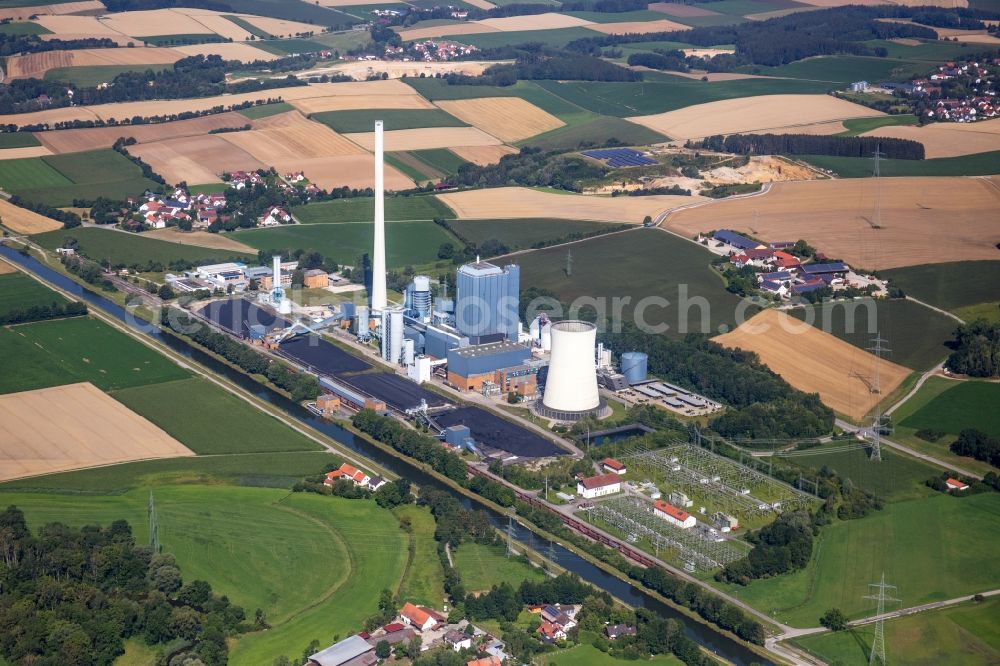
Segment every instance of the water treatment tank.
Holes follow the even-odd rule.
[[[621,357],[621,373],[624,374],[630,385],[640,383],[646,380],[648,375],[648,357],[646,353],[640,352],[624,352]]]
[[[574,320],[555,322],[548,327],[551,333],[551,353],[542,405],[547,409],[562,412],[582,412],[598,408],[600,404],[595,364],[596,328],[592,323]]]

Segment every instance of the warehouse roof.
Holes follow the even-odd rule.
[[[683,522],[689,519],[691,514],[661,500],[654,501],[654,508],[674,518],[679,521]]]
[[[495,355],[515,351],[527,351],[527,348],[521,344],[507,340],[502,341],[456,348],[449,350],[449,353],[465,358],[475,358]]]
[[[805,264],[800,267],[801,271],[806,274],[817,275],[827,273],[847,272],[850,269],[847,265],[841,262],[830,262],[828,263]]]
[[[760,247],[762,244],[748,238],[730,230],[720,230],[715,232],[713,236],[715,239],[741,249],[751,249]]]
[[[322,666],[339,666],[373,649],[369,643],[359,636],[353,635],[325,649],[310,656],[310,660]]]

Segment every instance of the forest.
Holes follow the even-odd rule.
[[[814,535],[813,520],[808,511],[800,510],[781,514],[775,521],[761,529],[745,536],[755,546],[746,557],[728,565],[717,574],[718,579],[745,585],[752,579],[767,577],[802,569],[809,562],[812,552]]]
[[[524,147],[519,153],[504,156],[495,164],[484,166],[468,163],[462,165],[452,180],[456,184],[464,186],[497,187],[514,184],[528,186],[545,186],[577,192],[581,191],[581,181],[603,177],[608,170],[591,162],[578,157],[565,157],[542,152],[541,149]]]
[[[975,377],[1000,377],[1000,324],[978,320],[958,327],[955,333],[955,340],[952,344],[954,351],[947,360],[947,367],[955,373],[969,375]]]
[[[921,160],[925,158],[924,145],[918,141],[894,138],[867,136],[827,136],[803,134],[786,134],[782,135],[766,134],[732,134],[727,136],[713,135],[696,142],[688,142],[687,147],[702,148],[715,151],[749,155],[800,155],[804,154],[870,158],[877,150],[881,151],[883,158]]]
[[[736,349],[728,349],[702,336],[690,335],[681,340],[645,334],[632,324],[626,324],[621,333],[604,333],[603,341],[616,355],[626,351],[641,351],[647,353],[649,371],[710,398],[728,404],[731,408],[710,422],[710,427],[723,436],[757,439],[818,437],[831,432],[834,422],[833,411],[821,403],[817,395],[799,392],[759,361],[756,354]]]
[[[519,49],[517,59],[514,64],[498,64],[490,66],[479,77],[461,74],[450,74],[443,77],[449,85],[510,86],[521,80],[568,80],[618,82],[633,82],[642,80],[642,73],[624,68],[596,57],[579,55],[553,54],[542,52],[528,53]],[[498,52],[510,53],[509,49],[502,49]],[[497,56],[491,52],[490,57]],[[477,57],[484,57],[481,53]]]
[[[73,301],[62,305],[55,302],[49,305],[33,305],[23,309],[17,308],[0,314],[0,325],[16,324],[86,315],[88,311],[86,303]]]
[[[247,629],[243,609],[214,594],[208,583],[196,580],[185,584],[173,556],[137,546],[130,525],[121,519],[106,527],[92,525],[77,529],[54,522],[40,527],[33,536],[21,511],[11,505],[0,516],[0,654],[11,664],[87,664],[109,666],[124,652],[124,640],[135,637],[154,647],[177,640],[175,663],[198,663],[208,666],[224,666],[228,660],[227,638]]]

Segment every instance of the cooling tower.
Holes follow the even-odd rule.
[[[384,150],[383,127],[383,121],[375,121],[375,162],[374,205],[374,241],[372,261],[372,280],[371,307],[374,312],[384,310],[387,305],[385,242],[384,195],[384,175],[383,154]]]
[[[545,410],[554,413],[562,413],[560,418],[569,419],[576,413],[580,416],[600,408],[595,362],[596,328],[592,323],[570,320],[552,323],[550,327],[551,341],[551,355],[542,403]]]

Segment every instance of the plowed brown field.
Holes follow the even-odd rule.
[[[873,393],[870,388],[876,361],[875,356],[811,325],[774,309],[768,309],[759,313],[733,331],[712,339],[724,346],[757,353],[762,361],[794,387],[808,393],[819,393],[822,402],[836,411],[856,420],[863,418],[882,397],[889,395],[910,374],[911,370],[883,359],[879,367],[881,395]]]
[[[220,135],[224,140],[244,150],[259,160],[270,165],[286,159],[305,159],[360,154],[365,152],[361,147],[322,124],[303,119],[301,121],[288,126],[242,132],[227,133]]]
[[[128,152],[141,158],[166,180],[173,184],[184,181],[189,184],[218,183],[221,175],[224,171],[260,169],[268,167],[248,153],[222,139],[220,135],[206,135],[180,138],[130,146]]]
[[[192,451],[178,442],[156,426],[88,383],[33,390],[0,396],[0,481],[17,478],[129,461],[194,455]]]
[[[12,265],[0,259],[0,274],[7,274],[15,272],[17,269]]]
[[[241,127],[251,121],[236,111],[184,120],[165,123],[136,125],[127,127],[86,128],[38,132],[34,134],[47,148],[56,153],[78,152],[111,147],[120,136],[134,137],[139,143],[147,143],[180,137],[206,135],[211,129]]]
[[[437,105],[446,112],[475,127],[506,142],[513,142],[564,126],[563,121],[525,100],[515,97],[492,97],[438,102]]]
[[[1000,227],[997,223],[997,212],[1000,208],[1000,176],[986,177],[917,177],[881,179],[881,216],[878,230],[870,222],[875,206],[876,184],[872,179],[840,179],[774,183],[766,194],[714,203],[679,211],[666,218],[665,227],[687,237],[693,237],[700,232],[726,228],[747,232],[765,241],[804,239],[828,256],[840,258],[855,266],[871,269],[884,269],[921,264],[984,259],[1000,259]]]

